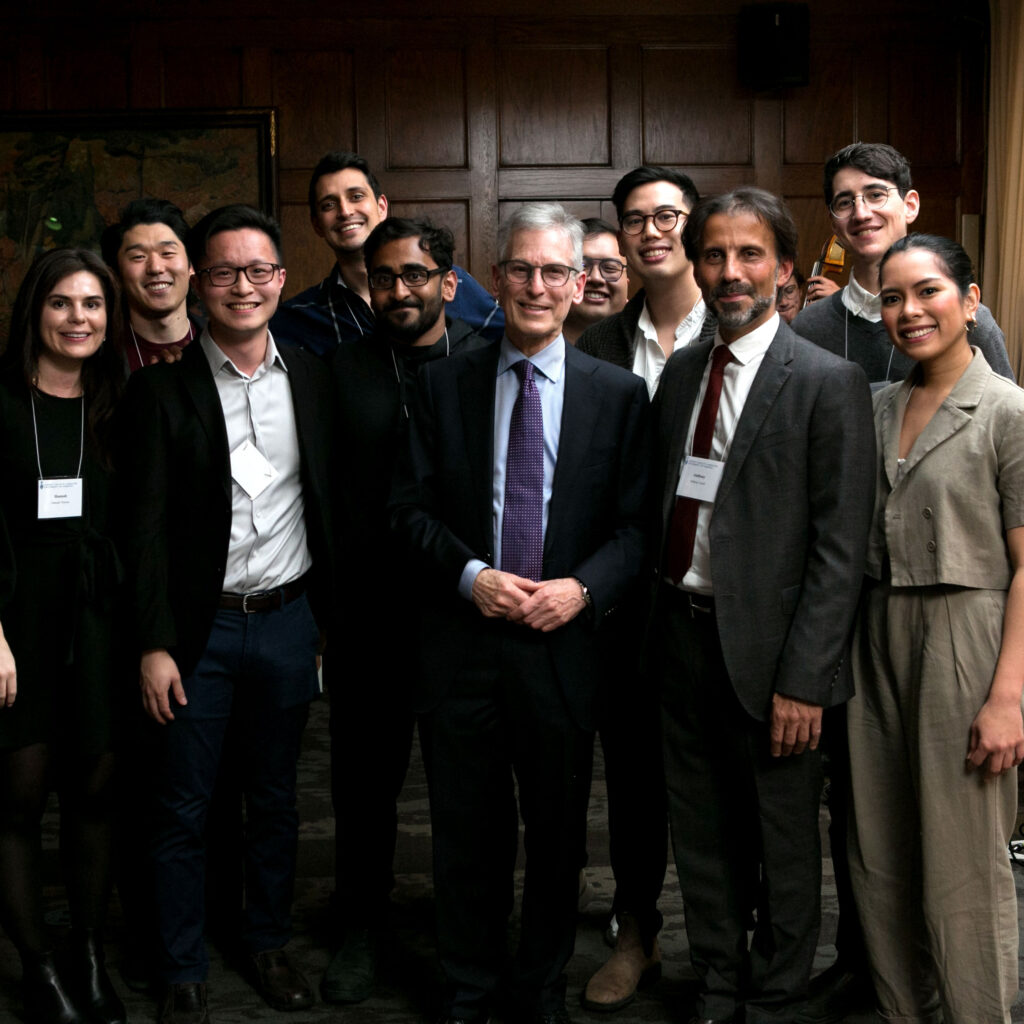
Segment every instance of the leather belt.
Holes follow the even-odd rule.
[[[690,591],[683,590],[666,580],[664,586],[673,594],[673,600],[683,604],[689,611],[690,617],[695,619],[705,616],[714,615],[715,607],[715,600],[713,596]]]
[[[242,594],[225,592],[221,594],[218,607],[222,609],[241,611],[247,614],[277,610],[303,594],[307,590],[308,574],[304,575],[280,587],[265,591]]]

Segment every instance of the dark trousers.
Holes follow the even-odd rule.
[[[395,649],[394,629],[382,636],[380,619],[352,626],[358,650],[326,655],[324,665],[330,699],[331,789],[335,820],[335,902],[342,924],[369,925],[384,909],[394,885],[393,864],[397,835],[397,803],[408,770],[416,716],[404,709],[401,693],[408,682],[412,660]]]
[[[667,865],[668,824],[657,683],[639,676],[635,669],[625,668],[613,688],[608,713],[603,717],[599,732],[604,758],[607,793],[610,860],[616,883],[613,914],[630,913],[636,918],[644,941],[649,944],[661,929],[662,917],[657,908]]]
[[[498,987],[506,982],[521,1012],[551,1013],[564,1008],[566,980],[563,972],[574,948],[579,855],[584,839],[593,750],[593,734],[580,729],[569,716],[543,635],[505,624],[489,626],[494,643],[481,645],[481,663],[461,669],[441,703],[419,721],[429,788],[433,833],[434,876],[439,950],[447,988],[443,1016],[473,1021],[485,1019]],[[525,831],[526,863],[519,950],[510,964],[505,936],[513,902],[513,881],[518,829],[515,782]]]
[[[204,940],[205,823],[229,722],[245,801],[245,907],[241,942],[249,953],[282,947],[289,939],[298,825],[295,794],[296,765],[310,700],[317,689],[315,659],[319,635],[304,595],[277,610],[251,614],[233,611],[218,611],[205,652],[194,672],[183,681],[188,705],[172,705],[176,720],[154,729],[158,763],[156,817],[151,849],[155,875],[160,975],[165,983],[205,981],[208,963]]]
[[[701,984],[697,1016],[727,1020],[745,1008],[746,1024],[790,1020],[794,1006],[805,997],[819,931],[821,858],[817,819],[822,777],[818,752],[775,758],[769,754],[769,724],[751,718],[739,703],[726,671],[713,613],[692,617],[685,597],[665,587],[658,626],[661,652],[664,746],[672,839],[685,908],[692,963]],[[757,922],[749,949],[746,935],[752,906],[756,904]]]

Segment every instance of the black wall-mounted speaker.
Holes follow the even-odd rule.
[[[739,10],[738,57],[740,84],[755,90],[765,90],[796,86],[806,86],[809,82],[809,5],[805,3],[767,3],[744,6]]]

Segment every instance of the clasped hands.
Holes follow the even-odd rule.
[[[483,615],[489,618],[501,618],[544,632],[553,631],[576,617],[586,607],[579,581],[570,577],[537,582],[492,568],[485,568],[477,574],[472,587],[472,599]]]

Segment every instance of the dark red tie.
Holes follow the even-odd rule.
[[[699,510],[701,503],[698,499],[677,496],[672,518],[668,542],[667,563],[668,576],[677,584],[683,579],[692,562]],[[691,451],[693,458],[709,458],[720,401],[725,366],[731,359],[731,353],[727,344],[714,347],[707,387],[696,423]]]

